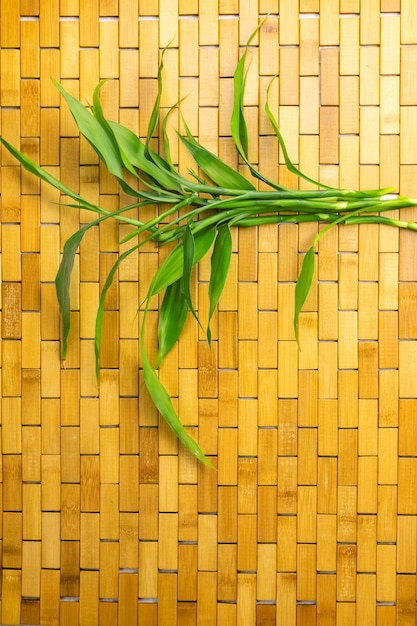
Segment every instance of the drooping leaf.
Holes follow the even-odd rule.
[[[145,385],[156,408],[179,439],[191,452],[196,458],[209,467],[213,467],[211,463],[204,454],[197,442],[188,434],[178,417],[173,406],[171,399],[167,391],[160,381],[156,372],[150,363],[145,349],[144,330],[146,320],[147,308],[144,313],[141,337],[141,358]]]
[[[176,245],[158,269],[150,285],[148,293],[148,297],[158,294],[182,276],[184,262],[183,261],[183,247],[181,242]],[[194,265],[200,261],[210,248],[214,240],[215,232],[214,228],[209,228],[194,235],[195,250],[194,261]]]
[[[182,286],[185,300],[187,303],[189,309],[199,325],[201,325],[191,297],[191,278],[192,270],[195,264],[195,243],[193,234],[189,225],[187,224],[184,230],[182,242],[183,246],[183,261]]]
[[[63,194],[66,195],[74,200],[79,204],[79,208],[81,208],[95,212],[96,213],[103,214],[106,212],[98,206],[91,203],[69,188],[56,178],[6,141],[3,137],[0,137],[0,141],[4,146],[23,167],[26,170],[40,179],[54,187]]]
[[[163,300],[159,310],[158,321],[158,351],[156,359],[155,368],[158,368],[164,359],[174,346],[178,340],[184,327],[189,309],[182,285],[182,277],[166,288]]]
[[[210,345],[211,337],[210,323],[213,315],[218,303],[226,282],[230,265],[232,253],[232,237],[229,225],[226,223],[220,227],[215,241],[211,258],[211,271],[208,291],[209,299],[209,312],[207,328],[207,338]]]
[[[95,332],[95,351],[96,373],[97,381],[100,377],[100,355],[101,349],[102,329],[104,320],[106,295],[112,284],[117,271],[120,265],[127,257],[138,249],[143,243],[142,241],[123,252],[117,259],[111,268],[107,276],[99,298],[99,304],[96,317]]]
[[[295,302],[294,325],[295,337],[298,344],[299,342],[299,315],[311,288],[314,273],[315,261],[314,245],[307,252],[304,257],[301,270],[295,288]]]
[[[281,148],[285,163],[287,168],[290,172],[319,187],[327,189],[334,189],[313,179],[302,172],[297,168],[294,165],[289,157],[287,149],[281,132],[280,131],[278,124],[270,108],[268,95],[272,82],[271,82],[267,89],[265,107],[265,111],[277,137],[279,145]]]
[[[75,255],[79,247],[85,232],[95,224],[91,222],[74,233],[66,242],[64,246],[62,259],[55,280],[55,284],[58,302],[60,311],[62,327],[62,338],[61,355],[64,360],[66,357],[67,351],[68,337],[70,329],[70,316],[71,312],[70,297],[70,286],[72,271],[74,263]]]

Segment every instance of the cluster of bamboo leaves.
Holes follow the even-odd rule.
[[[382,216],[382,212],[414,206],[417,202],[394,194],[392,189],[359,191],[329,187],[313,180],[301,172],[291,163],[277,122],[266,99],[265,112],[277,137],[288,170],[315,185],[316,189],[300,190],[289,189],[267,178],[251,164],[248,154],[248,134],[244,114],[244,96],[249,46],[260,25],[250,38],[236,68],[234,76],[234,98],[231,122],[231,133],[240,159],[247,167],[247,177],[240,174],[198,143],[184,120],[185,133],[177,135],[198,166],[199,173],[190,172],[188,179],[181,175],[171,160],[167,128],[169,112],[162,121],[163,157],[151,148],[151,140],[158,125],[162,87],[163,53],[158,73],[158,90],[144,142],[128,128],[105,117],[100,100],[100,90],[104,81],[100,82],[95,89],[91,106],[86,107],[70,94],[59,83],[55,83],[65,100],[80,132],[90,144],[108,170],[117,180],[124,193],[133,198],[132,203],[111,213],[80,196],[0,137],[1,143],[28,171],[54,187],[70,200],[67,205],[95,213],[95,219],[84,225],[66,241],[56,280],[56,287],[62,321],[62,357],[66,356],[70,323],[70,279],[76,253],[86,232],[109,218],[130,225],[130,232],[120,243],[136,242],[120,254],[108,275],[100,295],[95,332],[96,369],[99,376],[100,347],[106,295],[121,263],[146,242],[153,241],[157,246],[174,245],[151,280],[143,308],[140,349],[145,384],[157,409],[186,447],[204,464],[211,464],[197,443],[187,432],[174,409],[170,396],[160,381],[157,370],[180,336],[189,311],[206,331],[207,341],[211,341],[210,323],[225,285],[232,254],[232,228],[269,224],[315,222],[323,224],[304,257],[295,290],[294,333],[298,342],[298,318],[312,284],[317,242],[328,230],[338,224],[376,223],[417,230],[417,224]],[[200,320],[192,300],[190,284],[193,268],[207,253],[211,253],[211,269],[208,292],[209,303],[207,320]],[[151,299],[158,294],[163,294],[158,323],[158,349],[155,363],[151,363],[145,348],[145,327]],[[156,205],[159,209],[158,216],[145,222],[129,217],[130,209]],[[264,183],[262,192],[257,189],[257,181]],[[132,175],[139,182],[131,186]]]

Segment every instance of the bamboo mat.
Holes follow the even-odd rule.
[[[1,159],[1,366],[2,412],[1,623],[73,626],[255,626],[387,626],[415,624],[417,552],[417,274],[416,235],[376,226],[351,226],[332,231],[320,241],[316,285],[300,318],[302,351],[297,351],[292,328],[294,284],[302,255],[311,244],[317,225],[271,226],[235,232],[232,269],[215,323],[213,350],[208,349],[193,320],[159,373],[186,424],[219,470],[203,468],[187,455],[157,415],[144,391],[138,359],[138,308],[160,259],[151,245],[122,266],[107,301],[100,389],[94,377],[94,321],[100,287],[119,250],[118,242],[126,231],[107,224],[90,232],[77,256],[72,292],[72,329],[66,366],[60,363],[60,324],[53,283],[64,241],[91,216],[57,205],[58,194],[21,171],[3,149]],[[417,13],[415,0],[239,0],[1,0],[1,134],[67,184],[110,210],[126,202],[77,131],[50,77],[88,104],[99,79],[110,79],[102,90],[105,113],[144,136],[156,93],[159,52],[167,43],[162,111],[187,95],[180,108],[195,136],[234,167],[239,166],[230,135],[234,69],[246,40],[264,14],[271,15],[252,45],[245,100],[251,159],[268,176],[290,186],[307,185],[288,174],[263,110],[266,86],[278,74],[270,97],[292,159],[303,171],[325,183],[358,188],[396,186],[404,195],[417,196]],[[207,287],[208,266],[202,263],[194,290],[202,308]],[[192,164],[172,134],[172,154],[183,173]],[[417,219],[413,209],[404,218]]]

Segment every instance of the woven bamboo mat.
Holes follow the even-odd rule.
[[[300,320],[302,351],[297,350],[292,328],[294,287],[302,256],[317,231],[317,225],[271,226],[235,232],[231,273],[215,319],[213,348],[210,352],[193,320],[159,373],[181,415],[219,471],[199,466],[178,444],[147,398],[138,359],[139,306],[163,253],[149,245],[122,266],[107,300],[100,389],[94,374],[94,322],[100,288],[117,255],[125,228],[105,224],[89,232],[76,260],[72,291],[72,329],[65,367],[60,360],[60,326],[54,281],[64,241],[91,216],[57,204],[58,194],[24,173],[3,149],[1,156],[1,444],[2,448],[1,585],[0,623],[51,626],[256,626],[387,626],[415,624],[417,555],[417,236],[375,225],[343,227],[320,240],[317,280]],[[265,13],[270,17],[253,42],[245,100],[251,159],[267,175],[289,186],[308,186],[288,173],[263,109],[266,86],[278,74],[270,97],[292,159],[303,171],[325,183],[357,188],[397,187],[404,195],[417,196],[417,13],[415,0],[239,0],[1,0],[0,134],[73,188],[110,210],[126,202],[78,132],[50,77],[88,104],[98,80],[107,79],[102,98],[105,112],[144,137],[156,92],[159,51],[167,44],[162,112],[187,95],[180,108],[195,136],[234,167],[240,167],[230,135],[234,69],[247,38]],[[184,173],[190,165],[189,158],[172,133],[172,156]],[[194,293],[204,305],[209,267],[201,264]],[[172,124],[180,128],[179,114],[173,113]],[[412,209],[404,219],[417,219]],[[156,309],[150,312],[156,329]]]

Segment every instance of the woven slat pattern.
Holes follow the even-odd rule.
[[[416,622],[417,526],[417,322],[417,250],[415,234],[372,225],[336,228],[320,241],[315,284],[300,318],[301,351],[296,347],[292,325],[295,282],[303,256],[317,231],[317,224],[269,226],[235,232],[230,276],[213,323],[213,345],[210,351],[193,319],[159,372],[183,420],[218,470],[201,467],[180,447],[165,423],[161,423],[144,389],[138,356],[140,311],[149,281],[166,253],[148,245],[122,265],[106,301],[100,387],[94,372],[94,324],[100,290],[119,251],[127,226],[107,223],[88,231],[75,263],[72,287],[72,327],[66,363],[60,361],[60,321],[53,283],[65,239],[93,216],[59,204],[59,194],[22,172],[4,148],[1,153],[1,582],[0,622],[4,624],[111,626],[221,626],[326,625],[391,626]],[[270,16],[253,42],[245,98],[251,160],[268,176],[288,186],[310,187],[287,171],[263,109],[267,85],[276,74],[269,103],[277,117],[291,157],[305,173],[331,185],[358,188],[393,186],[412,197],[417,195],[417,13],[414,0],[298,0],[122,0],[0,0],[0,134],[72,188],[111,211],[127,201],[79,134],[50,77],[87,104],[99,79],[108,79],[102,90],[104,112],[144,137],[156,92],[160,50],[166,45],[162,114],[182,98],[181,110],[195,137],[243,174],[230,135],[234,67],[260,16]],[[174,134],[182,126],[178,111],[171,114],[172,157],[184,174],[193,164]],[[207,311],[208,260],[201,263],[193,290],[203,320]],[[149,350],[154,355],[158,301],[150,312]],[[417,219],[415,210],[407,210],[403,219]]]

